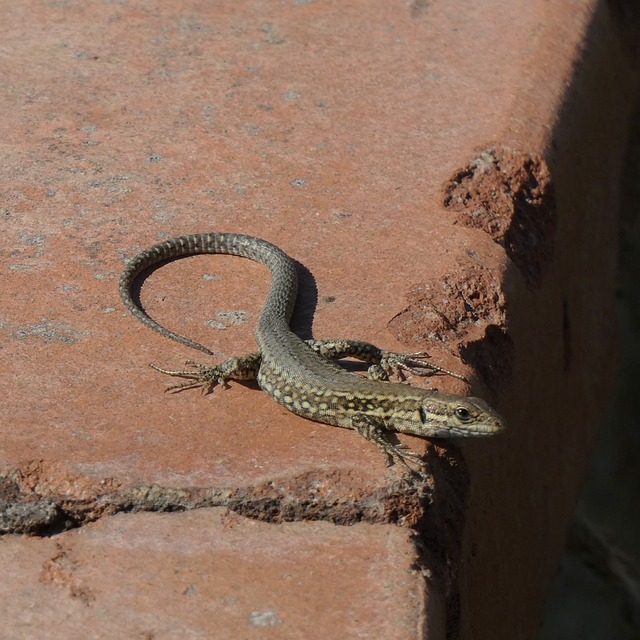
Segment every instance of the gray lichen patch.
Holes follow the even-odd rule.
[[[53,528],[64,528],[64,515],[57,504],[53,501],[45,500],[35,503],[14,503],[6,502],[0,499],[0,535],[9,533],[38,535]]]
[[[212,328],[222,330],[227,329],[229,326],[246,324],[250,316],[249,312],[237,310],[232,311],[225,311],[216,313],[216,318],[208,321],[207,325]]]
[[[26,340],[30,338],[35,338],[47,344],[53,343],[74,344],[80,341],[82,337],[88,335],[88,332],[76,328],[72,325],[63,321],[53,321],[45,319],[37,323],[28,323],[14,328],[8,329],[9,333],[17,340]]]

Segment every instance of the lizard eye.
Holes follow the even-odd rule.
[[[454,412],[457,418],[463,422],[468,422],[472,417],[471,413],[466,407],[458,406]]]

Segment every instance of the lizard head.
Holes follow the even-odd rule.
[[[506,426],[504,419],[491,408],[483,399],[435,393],[424,398],[420,407],[421,434],[416,434],[425,437],[439,437],[448,438],[465,437],[465,438],[490,436],[503,431]]]

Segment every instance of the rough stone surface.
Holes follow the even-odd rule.
[[[118,617],[140,633],[150,633],[176,593],[156,582],[181,553],[211,534],[199,514],[130,515],[132,511],[178,511],[217,506],[265,522],[244,524],[240,536],[218,526],[216,541],[262,552],[259,531],[275,531],[274,555],[282,558],[302,529],[310,551],[292,560],[291,576],[318,566],[316,608],[296,610],[307,583],[274,579],[272,592],[285,591],[276,609],[265,599],[250,609],[253,566],[242,555],[227,558],[220,571],[243,592],[241,624],[256,627],[255,637],[273,637],[301,612],[330,611],[342,631],[347,621],[406,616],[389,638],[441,637],[443,609],[449,633],[465,638],[531,638],[607,392],[615,353],[612,314],[616,203],[626,116],[636,79],[637,25],[624,18],[623,3],[547,2],[300,1],[211,3],[192,0],[87,3],[30,0],[5,6],[0,57],[0,209],[3,227],[0,269],[3,281],[0,457],[0,529],[12,574],[0,583],[11,604],[3,617],[18,630],[25,619],[50,629],[60,620],[55,606],[40,605],[41,581],[64,585],[70,628],[92,628],[105,610],[105,630]],[[479,394],[496,403],[511,425],[505,439],[466,444],[462,451],[401,436],[400,441],[428,456],[431,475],[423,487],[407,488],[374,448],[353,432],[316,424],[288,413],[251,385],[236,385],[205,397],[192,392],[163,396],[164,380],[146,364],[174,367],[195,355],[136,324],[118,302],[117,281],[125,259],[163,237],[202,231],[237,231],[265,237],[301,262],[302,294],[294,325],[301,335],[321,338],[360,338],[397,350],[428,350],[436,362],[470,378],[415,381],[444,391]],[[261,266],[235,258],[207,256],[175,262],[150,274],[140,290],[144,306],[156,320],[209,346],[220,358],[254,348],[253,327],[268,287],[268,275]],[[66,544],[121,526],[124,549],[157,545],[154,528],[139,522],[166,525],[163,553],[148,553],[139,576],[153,585],[136,600],[121,597],[121,583],[131,579],[119,562],[87,547],[81,568],[104,583],[78,580]],[[215,620],[186,587],[171,623],[215,638]],[[406,550],[386,564],[370,564],[379,547],[352,557],[349,536],[368,527]],[[427,597],[399,589],[396,600],[377,595],[403,574],[421,582]],[[204,552],[198,552],[189,584],[210,581]],[[336,571],[320,567],[329,535]],[[305,638],[336,636],[319,624]]]
[[[468,227],[482,229],[503,246],[509,257],[531,286],[538,284],[543,270],[548,264],[553,254],[553,245],[556,211],[551,175],[544,159],[535,153],[517,153],[510,148],[487,150],[471,161],[468,167],[458,172],[446,189],[445,205],[461,214],[455,222]]]
[[[219,509],[176,514],[119,515],[56,537],[29,541],[28,554],[24,539],[8,537],[0,539],[0,562],[4,568],[0,589],[0,610],[3,638],[126,638],[185,639],[234,638],[293,639],[313,637],[336,637],[337,629],[344,638],[382,637],[392,639],[418,637],[425,613],[424,579],[418,572],[407,569],[415,562],[415,549],[408,529],[363,524],[352,527],[334,527],[326,523],[291,523],[277,526],[248,520]]]

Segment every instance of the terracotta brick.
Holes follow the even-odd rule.
[[[628,116],[637,82],[638,27],[615,3],[575,2],[312,0],[209,2],[190,0],[91,3],[26,0],[4,6],[0,66],[0,208],[3,224],[0,270],[3,279],[0,462],[0,554],[4,554],[3,623],[17,638],[83,630],[95,637],[165,637],[188,628],[192,637],[437,638],[446,627],[463,638],[532,638],[611,380],[615,354],[613,307],[618,186]],[[511,427],[505,438],[456,446],[399,438],[427,456],[432,476],[420,492],[404,486],[376,449],[355,433],[310,422],[286,412],[252,385],[237,385],[205,397],[192,392],[164,396],[165,380],[146,365],[178,366],[195,355],[140,326],[118,301],[117,282],[125,260],[161,238],[204,231],[236,231],[268,238],[301,262],[302,293],[294,324],[301,335],[321,338],[359,338],[402,351],[428,350],[436,362],[470,378],[411,381],[449,392],[481,395],[497,405]],[[209,256],[174,262],[147,277],[140,295],[147,311],[160,322],[209,346],[220,357],[254,349],[253,328],[269,284],[265,269],[237,258]],[[220,615],[229,615],[229,628],[219,630]],[[130,511],[190,512],[130,515]]]
[[[406,570],[416,559],[409,529],[362,524],[351,527],[336,527],[324,522],[275,525],[253,521],[215,509],[176,514],[121,514],[50,539],[32,540],[8,537],[0,540],[0,558],[5,569],[0,586],[0,608],[4,638],[125,638],[227,638],[384,637],[389,639],[414,637],[422,626],[426,596],[420,572]]]

